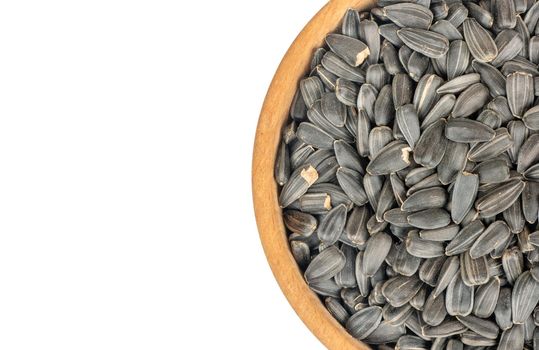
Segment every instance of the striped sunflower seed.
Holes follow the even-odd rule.
[[[359,24],[359,29],[358,36],[360,40],[364,42],[367,46],[369,50],[369,55],[367,58],[367,63],[371,64],[375,64],[378,62],[380,55],[380,49],[381,47],[379,29],[378,25],[375,21],[368,19],[364,19]]]
[[[484,142],[492,140],[495,135],[495,131],[490,127],[478,121],[462,118],[457,119],[452,119],[447,122],[445,130],[445,137],[452,141],[462,143],[469,143]]]
[[[461,276],[464,283],[469,286],[481,285],[487,283],[489,278],[489,272],[486,257],[484,256],[477,258],[472,258],[468,252],[465,252],[460,255]]]
[[[473,70],[481,75],[481,79],[488,88],[490,92],[491,96],[506,96],[506,78],[500,71],[490,64],[474,60],[472,63]]]
[[[407,216],[408,223],[414,227],[421,229],[434,229],[444,227],[450,224],[451,218],[448,212],[443,209],[439,208],[429,209],[413,213]]]
[[[459,271],[460,265],[459,258],[455,256],[449,256],[444,262],[440,270],[440,273],[437,279],[436,285],[432,293],[434,298],[436,298],[442,294],[450,283],[454,277]]]
[[[419,337],[416,336],[406,335],[399,338],[396,344],[395,349],[400,350],[426,350],[430,348],[427,344],[427,342]]]
[[[449,49],[449,40],[441,34],[423,29],[415,28],[404,28],[397,31],[397,36],[411,49],[431,58],[438,58],[446,54]]]
[[[512,350],[523,349],[525,340],[524,335],[524,327],[519,324],[515,324],[511,329],[505,330],[502,334],[498,344],[498,349],[503,350]]]
[[[373,276],[380,267],[386,258],[391,248],[392,242],[391,237],[387,234],[383,232],[379,232],[371,236],[367,242],[363,258],[363,262],[362,267],[364,273],[369,277]]]
[[[469,65],[470,51],[469,53],[468,45],[462,40],[455,40],[450,43],[449,49],[447,53],[447,78],[451,80],[461,75],[465,72]]]
[[[284,222],[287,228],[292,232],[300,234],[304,236],[308,236],[312,234],[316,229],[318,224],[316,218],[312,215],[300,211],[294,210],[286,210],[283,215]]]
[[[279,199],[279,203],[282,208],[286,207],[306,193],[309,188],[318,178],[318,174],[315,168],[309,165],[297,169],[290,177],[289,181],[285,185],[282,190]]]
[[[474,301],[473,314],[478,317],[483,318],[489,318],[493,314],[497,304],[498,298],[500,291],[500,279],[497,277],[492,277],[487,283],[479,286],[475,292]]]
[[[433,15],[431,11],[427,8],[418,4],[412,3],[406,3],[405,2],[383,7],[383,14],[391,21],[400,27],[407,28],[413,28],[428,29],[432,23]]]
[[[406,333],[404,325],[393,325],[385,321],[380,323],[378,327],[368,337],[364,338],[364,341],[369,344],[382,344],[396,342],[400,337]]]
[[[381,321],[382,317],[382,308],[378,306],[370,306],[359,311],[350,317],[346,324],[346,328],[350,334],[354,337],[358,339],[364,339],[374,332],[379,325]]]
[[[433,338],[446,338],[455,335],[464,333],[468,329],[464,325],[457,320],[452,318],[448,318],[439,325],[437,326],[426,326],[422,328],[422,332],[425,336]],[[447,298],[446,301],[447,304]]]
[[[387,304],[383,307],[382,314],[384,321],[392,325],[398,326],[403,325],[407,318],[411,316],[413,312],[413,309],[410,304],[406,304],[403,306],[398,308],[394,307],[389,304]]]
[[[447,38],[450,41],[463,39],[462,35],[461,34],[457,28],[450,22],[446,20],[439,20],[430,27],[431,32],[432,31],[440,34]]]
[[[485,217],[493,216],[502,212],[508,208],[518,199],[524,188],[525,184],[524,182],[517,178],[509,181],[501,185],[496,187],[489,191],[475,202],[475,208]]]
[[[345,256],[336,246],[330,246],[324,250],[311,261],[305,272],[305,277],[308,283],[314,283],[329,279],[331,278],[341,271],[345,264]]]
[[[344,229],[344,233],[351,242],[355,244],[360,246],[364,245],[369,237],[369,234],[366,227],[368,219],[370,215],[369,209],[365,206],[357,207],[356,205],[350,213]]]
[[[463,23],[463,32],[465,40],[472,55],[478,62],[490,62],[495,59],[498,54],[497,46],[487,30],[480,25],[474,18],[466,18]]]
[[[445,264],[446,257],[442,255],[437,257],[428,258],[424,261],[419,270],[419,277],[422,281],[431,286],[435,286],[437,281],[438,274],[441,268]]]
[[[328,298],[324,299],[324,303],[326,307],[330,313],[339,323],[343,325],[346,323],[350,316],[348,312],[340,302],[335,298],[331,297],[326,297]]]
[[[451,94],[444,94],[436,103],[430,110],[421,123],[421,129],[423,130],[430,125],[439,120],[448,116],[452,110],[456,101],[455,95]]]
[[[522,273],[524,268],[523,257],[522,253],[517,247],[513,247],[504,251],[502,257],[502,264],[506,279],[512,286],[517,279]]]
[[[492,61],[492,65],[496,67],[500,67],[504,63],[514,58],[519,54],[522,49],[524,45],[524,41],[517,31],[510,29],[505,29],[498,34],[495,40],[495,43],[498,49],[498,54],[496,58]],[[497,0],[502,1],[511,2],[505,0]],[[514,18],[516,22],[516,15]]]
[[[455,185],[452,192],[451,200],[452,204],[451,211],[451,216],[453,221],[458,224],[461,222],[472,207],[477,193],[479,183],[479,179],[477,175],[465,172],[460,172],[456,178]]]
[[[402,204],[401,209],[410,212],[414,212],[423,210],[427,209],[440,208],[444,207],[447,201],[447,195],[445,189],[438,187],[433,187],[417,191],[409,196]]]
[[[417,271],[421,262],[421,259],[410,254],[407,250],[405,244],[401,244],[397,245],[393,245],[390,252],[387,257],[386,261],[388,265],[392,266],[394,271],[402,275],[406,276],[410,276],[414,275]]]
[[[429,230],[420,230],[419,235],[422,239],[434,241],[451,241],[456,235],[460,229],[459,225],[453,224],[449,225],[441,228]]]
[[[337,242],[341,235],[344,229],[346,223],[347,211],[347,207],[343,204],[337,206],[332,209],[320,220],[320,224],[317,231],[318,236],[321,242],[329,246]]]
[[[429,58],[415,51],[414,51],[408,60],[407,65],[407,70],[410,76],[414,81],[418,82],[420,78],[424,75],[426,71],[429,66],[430,60]]]
[[[514,1],[508,0],[493,0],[493,12],[495,20],[496,26],[501,29],[507,29],[514,28],[516,24],[516,14],[515,5]]]
[[[382,288],[382,292],[384,296],[391,305],[395,307],[400,307],[404,305],[410,301],[415,295],[419,291],[423,284],[415,275],[411,276],[405,276],[399,275],[390,279],[384,283]]]
[[[468,160],[475,162],[479,162],[491,159],[498,156],[506,151],[513,146],[513,141],[511,136],[506,128],[500,128],[496,130],[496,133],[493,139],[489,141],[476,144],[469,149],[468,156]]]
[[[340,57],[348,64],[352,66],[356,67],[362,64],[369,55],[370,51],[366,44],[359,40],[345,35],[337,34],[331,34],[326,37],[326,42],[331,50]]]
[[[537,163],[539,160],[539,134],[531,134],[522,145],[518,154],[517,165],[517,170],[519,173],[523,173],[533,164]]]
[[[539,300],[539,282],[534,280],[529,271],[526,271],[519,276],[514,285],[512,293],[512,319],[514,324],[523,324],[532,313]]]
[[[460,27],[463,22],[468,16],[468,10],[463,4],[455,2],[456,3],[452,3],[449,7],[449,11],[448,15],[446,19],[452,23],[456,28]]]
[[[497,339],[499,331],[499,327],[494,322],[474,316],[475,315],[461,316],[457,315],[456,318],[469,329],[478,334],[486,338],[491,339]]]
[[[498,183],[503,182],[509,179],[510,170],[507,164],[504,160],[495,158],[480,163],[474,168],[474,172],[478,174],[480,184],[493,183]]]
[[[445,299],[444,295],[436,297],[431,293],[425,302],[423,311],[421,315],[426,324],[430,326],[438,326],[443,322],[447,315],[447,311],[445,307]]]
[[[522,72],[516,72],[508,75],[506,85],[508,104],[514,116],[519,117],[523,116],[523,113],[532,105],[534,98],[534,88],[533,86],[534,82],[531,74]]]
[[[476,112],[486,104],[489,99],[489,90],[486,86],[481,83],[475,83],[462,92],[457,98],[451,115],[455,118],[467,117]]]
[[[446,308],[449,315],[454,316],[458,315],[462,316],[466,316],[470,315],[473,309],[474,299],[474,291],[473,287],[466,285],[463,281],[459,272],[453,278],[446,290]]]
[[[394,141],[381,149],[378,155],[371,160],[366,169],[369,174],[374,175],[383,175],[398,171],[407,167],[410,165],[410,156],[411,148],[403,142],[399,141]]]
[[[481,235],[485,228],[483,224],[480,220],[475,220],[470,223],[462,228],[452,241],[446,246],[446,255],[456,255],[462,253],[466,251],[472,247],[476,239]]]
[[[427,127],[421,135],[415,147],[413,156],[416,163],[428,168],[434,168],[439,164],[443,157],[446,150],[447,140],[444,135],[446,122],[444,119],[440,119]]]
[[[474,243],[470,249],[470,256],[475,259],[487,255],[491,251],[495,249],[502,244],[507,240],[511,233],[510,229],[504,221],[496,221],[489,225],[477,239]]]
[[[411,104],[407,104],[399,107],[396,109],[395,120],[399,128],[403,134],[411,149],[413,150],[415,144],[418,140],[420,135],[419,118],[416,111],[415,107]]]
[[[407,74],[403,73],[399,73],[394,76],[392,83],[392,91],[393,101],[395,108],[411,103],[413,97],[414,89],[413,91],[414,85],[411,79]]]
[[[450,80],[438,88],[437,91],[438,94],[451,94],[460,92],[472,85],[480,82],[480,75],[477,73],[472,73],[459,76]]]

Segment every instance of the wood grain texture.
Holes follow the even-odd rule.
[[[299,316],[316,337],[330,350],[365,350],[370,348],[350,336],[346,331],[328,312],[318,298],[308,287],[290,251],[278,199],[277,186],[273,176],[277,149],[280,138],[281,129],[288,117],[289,109],[300,79],[306,74],[314,50],[323,45],[325,36],[337,28],[347,8],[368,9],[374,5],[374,0],[332,0],[309,22],[290,47],[279,66],[270,86],[264,102],[258,124],[253,154],[252,175],[253,200],[258,228],[265,253],[274,275],[287,299]]]

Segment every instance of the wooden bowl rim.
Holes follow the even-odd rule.
[[[288,118],[289,108],[299,81],[304,76],[314,49],[321,46],[327,33],[334,31],[347,8],[367,9],[373,6],[375,0],[332,0],[320,10],[299,34],[283,58],[271,83],[262,108],[257,128],[253,155],[252,176],[253,201],[259,234],[268,262],[281,289],[297,314],[316,337],[330,350],[366,350],[371,348],[350,336],[342,326],[333,318],[314,293],[308,287],[290,251],[282,217],[281,209],[278,204],[278,190],[274,178],[274,165],[282,127]]]

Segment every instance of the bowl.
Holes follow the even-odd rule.
[[[374,0],[331,0],[318,12],[297,37],[285,55],[274,76],[264,102],[258,123],[254,148],[252,170],[252,183],[254,207],[259,234],[267,259],[280,288],[295,311],[314,335],[330,350],[362,350],[371,349],[367,345],[352,337],[328,312],[316,294],[309,289],[298,266],[290,251],[287,236],[283,222],[282,211],[278,204],[278,187],[274,178],[274,166],[282,128],[289,115],[289,109],[300,80],[307,72],[314,49],[323,46],[325,36],[337,29],[347,8],[366,10],[374,6]]]

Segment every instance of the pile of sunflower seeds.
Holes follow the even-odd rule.
[[[326,47],[315,50],[309,75],[301,81],[290,110],[290,119],[284,127],[275,168],[275,179],[281,187],[279,200],[293,255],[303,272],[307,283],[321,298],[328,310],[355,338],[383,349],[539,349],[539,244],[538,218],[539,198],[539,22],[539,2],[524,0],[484,0],[463,2],[452,0],[380,0],[377,7],[368,12],[346,11],[340,32],[326,36]]]

